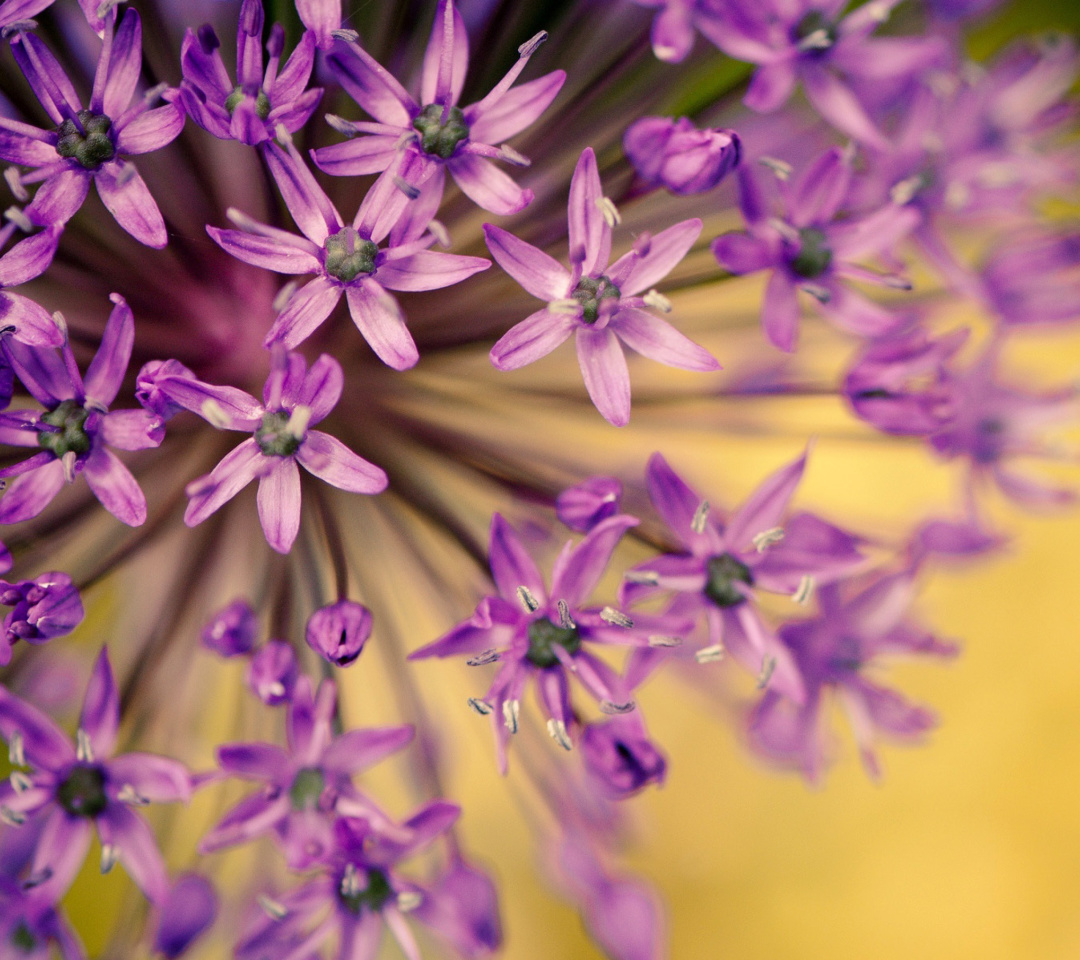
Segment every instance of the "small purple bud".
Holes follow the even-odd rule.
[[[178,361],[170,359],[163,361],[157,360],[146,363],[141,369],[136,380],[136,399],[147,410],[164,420],[168,420],[183,408],[168,398],[167,390],[162,389],[160,384],[165,378],[174,377],[190,380],[196,380],[195,374],[189,369]]]
[[[290,701],[299,675],[298,663],[292,647],[284,641],[270,640],[257,651],[250,662],[248,677],[248,684],[257,697],[269,706],[277,706]]]
[[[258,629],[258,620],[255,612],[246,600],[237,599],[214,615],[204,627],[200,638],[203,646],[224,657],[230,657],[247,654],[253,649]]]
[[[622,487],[617,479],[610,477],[593,477],[576,486],[571,487],[561,493],[556,502],[556,512],[561,522],[571,529],[580,532],[587,532],[600,522],[619,512]]]
[[[346,666],[356,660],[371,632],[372,626],[372,615],[366,607],[353,601],[344,600],[319,609],[309,619],[306,630],[306,643],[329,662],[340,667]]]
[[[17,593],[19,597],[12,610],[5,619],[4,626],[7,632],[39,642],[69,633],[82,621],[84,612],[80,597],[69,576],[62,572],[49,572],[35,579],[11,584],[0,581],[0,587],[6,599],[13,599],[12,595]]]
[[[204,24],[197,29],[197,37],[201,48],[204,53],[209,56],[220,47],[220,42],[213,28],[210,24]]]
[[[639,792],[652,783],[662,783],[666,772],[666,762],[664,757],[647,737],[639,720],[632,715],[614,717],[606,722],[587,725],[581,739],[581,747],[587,771],[609,797],[615,800],[625,799]]]
[[[183,954],[193,942],[213,924],[218,912],[218,899],[211,883],[199,874],[185,874],[177,879],[161,907],[160,918],[154,940],[154,949],[169,960],[173,960]]]
[[[284,29],[280,23],[274,23],[271,28],[270,35],[267,42],[267,51],[271,57],[280,57],[283,51],[285,38]]]
[[[646,180],[666,187],[675,194],[683,195],[700,193],[712,189],[740,163],[742,142],[733,130],[708,128],[699,130],[686,118],[645,117],[630,126],[624,136],[624,151],[637,172]]]

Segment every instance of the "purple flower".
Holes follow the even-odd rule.
[[[218,899],[213,886],[208,880],[199,874],[189,873],[178,878],[172,886],[161,908],[154,937],[154,950],[168,960],[173,960],[185,953],[192,943],[212,925],[218,913]]]
[[[277,706],[290,702],[294,694],[299,675],[299,667],[295,653],[288,642],[277,640],[269,640],[254,654],[249,665],[247,682],[250,688],[261,701],[269,706]]]
[[[220,42],[211,25],[205,24],[196,31],[187,30],[181,50],[184,79],[180,89],[182,103],[190,116],[204,129],[220,139],[234,139],[249,145],[257,145],[274,138],[279,125],[292,134],[302,128],[315,110],[322,95],[321,88],[306,90],[314,62],[315,36],[307,31],[283,67],[281,61],[284,43],[284,29],[278,22],[273,25],[266,47],[270,58],[264,69],[262,46],[264,16],[262,0],[244,0],[240,10],[237,37],[238,83],[231,82],[219,52]]]
[[[0,640],[0,667],[10,662],[13,645],[21,639],[33,644],[43,643],[51,638],[68,634],[83,620],[84,612],[80,597],[69,576],[62,572],[51,572],[33,579],[11,583],[0,579],[0,604],[12,607],[3,622],[4,635]]]
[[[614,477],[592,477],[580,484],[564,490],[558,497],[556,503],[556,510],[559,520],[572,530],[584,533],[590,530],[600,522],[620,512],[620,502],[622,494],[622,484]]]
[[[451,866],[430,887],[414,913],[417,918],[447,939],[458,952],[467,958],[486,956],[498,949],[502,942],[502,928],[495,885],[487,874],[464,861],[455,853]]]
[[[0,523],[12,523],[38,516],[64,485],[81,473],[102,505],[123,523],[136,527],[146,520],[146,500],[134,477],[108,447],[131,451],[159,446],[165,432],[160,418],[142,409],[108,411],[123,381],[134,343],[134,319],[125,299],[114,293],[110,296],[114,305],[103,334],[100,346],[83,379],[66,336],[59,355],[51,350],[31,348],[16,341],[5,341],[4,350],[19,379],[32,396],[46,408],[44,414],[27,409],[0,414],[0,439],[8,443],[41,450],[28,459],[0,470],[0,477],[15,477],[0,501]]]
[[[599,581],[619,540],[639,520],[627,515],[616,515],[598,523],[577,545],[567,542],[555,563],[549,592],[537,567],[510,526],[498,513],[492,519],[489,552],[491,574],[500,595],[483,598],[473,616],[439,639],[411,653],[409,659],[470,655],[477,664],[499,661],[501,665],[484,700],[470,701],[478,712],[492,715],[500,770],[505,773],[507,767],[506,746],[510,735],[518,730],[521,698],[529,681],[534,679],[550,735],[568,751],[578,722],[570,700],[569,677],[575,678],[610,714],[633,710],[628,684],[607,663],[589,651],[585,643],[648,647],[650,635],[674,633],[686,623],[644,614],[632,620],[615,608],[580,607]]]
[[[226,775],[264,782],[266,787],[240,801],[200,842],[199,851],[206,853],[247,841],[273,830],[290,867],[303,870],[331,855],[334,849],[333,820],[336,815],[361,818],[376,830],[394,837],[402,833],[379,808],[353,785],[352,777],[407,745],[413,737],[412,725],[353,730],[335,737],[332,728],[336,704],[336,688],[331,681],[322,681],[316,694],[308,677],[299,677],[287,714],[288,750],[268,743],[225,744],[217,749],[219,765]]]
[[[53,893],[33,887],[26,889],[13,878],[0,875],[0,954],[12,960],[50,960],[55,946],[62,960],[85,960],[85,951],[61,913],[57,911]]]
[[[213,616],[203,629],[200,638],[202,645],[224,657],[232,657],[249,653],[254,646],[258,628],[257,614],[245,599],[237,599]]]
[[[45,818],[31,865],[31,873],[59,897],[81,868],[95,826],[102,846],[102,870],[109,870],[118,860],[147,897],[156,902],[163,899],[169,889],[165,866],[148,823],[132,809],[153,802],[187,801],[192,787],[186,767],[174,759],[143,753],[114,754],[119,720],[119,699],[107,653],[103,647],[89,681],[74,745],[55,725],[51,719],[0,687],[0,730],[19,766],[31,766],[31,773],[18,773],[21,779],[0,783],[0,810],[8,822],[18,823],[33,815]]]
[[[919,223],[918,210],[890,202],[868,216],[836,220],[848,194],[852,172],[849,153],[835,147],[819,157],[798,177],[789,183],[785,166],[775,167],[782,175],[775,180],[784,211],[783,219],[770,216],[767,200],[755,175],[744,168],[740,173],[740,205],[749,230],[721,235],[712,242],[712,250],[721,266],[738,275],[769,269],[773,271],[766,288],[761,317],[766,336],[776,347],[789,352],[795,349],[800,311],[796,295],[799,289],[813,296],[821,313],[842,328],[860,336],[881,336],[903,323],[904,318],[871,301],[838,281],[850,279],[904,288],[910,285],[895,275],[874,273],[855,262],[886,253]]]
[[[659,10],[652,23],[651,34],[652,49],[658,59],[671,63],[678,63],[685,59],[693,47],[695,28],[712,40],[721,23],[719,16],[724,7],[723,0],[633,0],[640,5]]]
[[[369,610],[361,604],[347,600],[342,600],[337,603],[320,608],[309,618],[306,628],[306,643],[327,661],[339,667],[347,666],[356,660],[372,630],[372,616]]]
[[[859,747],[861,759],[870,777],[879,778],[880,769],[874,749],[875,732],[901,741],[917,741],[936,725],[936,717],[927,709],[911,705],[897,693],[871,680],[879,658],[907,655],[954,656],[957,647],[942,642],[907,619],[915,588],[913,572],[907,570],[897,573],[873,575],[856,584],[839,583],[826,586],[819,592],[820,616],[782,626],[779,637],[795,658],[807,691],[803,703],[794,703],[776,691],[767,691],[750,715],[749,732],[752,745],[769,758],[799,768],[811,782],[819,779],[829,755],[825,713],[826,691],[831,689],[846,710]]]
[[[542,251],[494,225],[484,224],[487,245],[496,261],[531,294],[549,303],[513,327],[491,348],[491,361],[499,370],[514,370],[542,358],[574,334],[578,357],[588,394],[604,418],[618,427],[628,424],[630,413],[630,381],[626,362],[619,340],[643,355],[670,366],[699,371],[719,370],[719,364],[709,353],[643,307],[671,308],[665,298],[650,289],[683,259],[701,233],[700,219],[685,220],[654,236],[640,235],[633,249],[609,266],[613,225],[616,221],[614,205],[603,196],[594,152],[588,147],[581,155],[571,181],[568,216],[571,271]]]
[[[1080,314],[1080,233],[1041,232],[1011,237],[991,255],[983,267],[981,274],[985,300],[1006,327],[1013,327],[1078,321]]]
[[[482,208],[501,216],[519,212],[533,200],[533,191],[521,188],[489,161],[499,159],[523,166],[530,162],[508,146],[497,146],[532,124],[552,102],[567,77],[561,69],[513,88],[513,84],[547,34],[542,32],[518,48],[519,60],[483,99],[464,108],[458,106],[469,62],[468,38],[463,20],[450,0],[440,0],[425,56],[418,103],[393,76],[357,44],[338,42],[327,61],[342,86],[376,122],[351,123],[334,118],[335,129],[360,138],[316,150],[314,156],[318,167],[328,173],[345,177],[385,171],[402,149],[428,167],[421,204],[433,211],[438,207],[443,191],[445,167],[463,192]]]
[[[757,676],[761,684],[802,704],[806,690],[796,661],[765,622],[754,601],[757,589],[805,600],[816,585],[832,582],[862,563],[856,538],[810,513],[798,513],[785,520],[786,510],[805,469],[806,454],[769,476],[740,508],[724,520],[671,469],[658,452],[648,461],[647,480],[651,501],[686,552],[664,555],[637,565],[626,577],[620,596],[626,604],[663,590],[677,594],[670,613],[706,618],[710,646],[697,653],[701,662],[720,657],[726,647],[734,659]]]
[[[714,187],[739,165],[741,154],[741,142],[734,130],[707,128],[699,131],[688,118],[644,117],[628,127],[623,139],[624,151],[637,172],[647,182],[664,186],[675,194],[684,195],[705,192]]]
[[[308,371],[303,356],[276,349],[264,388],[264,404],[238,388],[215,386],[181,376],[163,376],[155,384],[170,401],[200,415],[220,428],[254,433],[225,457],[211,473],[187,485],[189,502],[184,519],[187,526],[196,526],[221,507],[254,479],[259,478],[258,509],[262,528],[270,547],[281,553],[288,553],[300,528],[300,476],[297,464],[331,485],[353,493],[378,494],[388,485],[385,473],[324,432],[309,429],[327,416],[339,400],[344,385],[341,364],[323,353]]]
[[[639,712],[613,717],[602,722],[587,724],[580,740],[586,771],[609,799],[620,800],[633,796],[650,784],[663,782],[666,772],[666,759],[649,738]]]
[[[0,310],[0,336],[7,335],[24,344],[37,347],[53,347],[62,345],[64,335],[49,313],[34,301],[22,295],[8,292],[6,288],[19,285],[39,276],[49,267],[55,254],[61,230],[59,226],[51,226],[31,236],[22,239],[0,257],[0,289]],[[0,245],[14,233],[16,223],[12,222],[0,229]],[[5,367],[3,394],[10,403],[11,391],[9,387],[11,380],[10,368]],[[2,126],[0,128],[0,143],[3,139]]]
[[[452,285],[490,266],[488,260],[428,250],[437,237],[427,229],[431,217],[409,201],[395,180],[423,175],[408,157],[400,170],[392,169],[378,179],[362,203],[351,226],[346,225],[291,143],[286,150],[271,142],[264,157],[304,238],[267,226],[230,209],[228,214],[241,230],[223,230],[208,226],[207,231],[225,250],[245,262],[284,274],[319,274],[293,294],[266,336],[266,345],[281,344],[292,350],[326,320],[344,293],[353,321],[374,352],[388,365],[399,370],[414,366],[419,355],[399,303],[387,290],[424,291]],[[378,247],[389,236],[387,249]]]
[[[88,108],[84,108],[72,84],[50,51],[33,34],[21,33],[11,43],[15,58],[55,128],[43,131],[16,120],[0,118],[0,159],[36,169],[20,178],[23,185],[43,183],[24,212],[32,222],[45,226],[66,223],[80,208],[93,180],[102,201],[123,229],[145,245],[163,249],[168,240],[162,215],[134,165],[120,155],[139,155],[157,150],[174,140],[183,127],[184,113],[173,103],[150,108],[166,89],[158,86],[132,104],[141,70],[141,22],[135,10],[128,10],[117,29],[115,11],[106,18],[104,40]]]

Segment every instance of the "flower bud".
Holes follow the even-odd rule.
[[[306,631],[306,643],[330,663],[340,667],[349,665],[358,657],[372,630],[372,616],[369,610],[360,604],[346,599],[317,610],[308,621]]]
[[[651,783],[662,783],[666,772],[666,762],[664,757],[648,738],[641,722],[635,715],[624,715],[599,723],[587,725],[581,738],[581,747],[587,770],[592,778],[611,799],[625,799],[639,792]]]
[[[298,678],[299,671],[296,656],[291,646],[284,641],[270,640],[257,651],[250,662],[248,677],[248,684],[257,697],[269,706],[277,706],[290,701]]]
[[[216,614],[204,627],[200,637],[202,645],[224,657],[231,657],[249,653],[254,645],[258,627],[258,621],[254,610],[246,600],[237,599]]]
[[[35,579],[11,583],[0,580],[0,602],[13,608],[3,620],[4,635],[0,639],[0,666],[10,661],[12,645],[22,638],[31,643],[42,643],[52,638],[70,633],[83,619],[84,611],[79,594],[68,575],[61,572],[49,572]]]
[[[684,195],[700,193],[712,189],[740,163],[741,145],[738,135],[733,130],[708,128],[698,131],[688,118],[645,117],[630,126],[624,136],[624,151],[639,175],[651,183],[662,185],[675,194]]]
[[[561,522],[571,529],[580,532],[587,532],[604,519],[614,515],[619,511],[622,487],[617,479],[610,477],[592,477],[580,484],[569,488],[560,494],[556,502],[556,511]]]
[[[160,910],[160,917],[154,939],[154,950],[168,960],[172,960],[186,952],[190,945],[214,923],[218,910],[218,900],[213,887],[204,877],[193,873],[180,876],[172,887]]]

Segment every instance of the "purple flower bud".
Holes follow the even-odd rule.
[[[347,666],[357,659],[372,630],[372,616],[369,610],[361,604],[346,600],[318,609],[308,620],[306,631],[306,643],[330,663],[340,667]]]
[[[231,657],[249,653],[253,649],[258,628],[258,621],[254,610],[246,600],[237,599],[214,615],[212,619],[205,625],[201,634],[201,642],[204,647],[224,657]]]
[[[417,912],[417,918],[435,929],[450,941],[458,952],[469,958],[486,955],[498,949],[502,941],[501,924],[495,885],[485,873],[464,861],[456,860],[451,867],[431,888]]]
[[[162,389],[162,382],[167,378],[178,378],[188,380],[196,380],[194,373],[178,361],[172,359],[163,361],[157,360],[146,363],[141,369],[136,380],[136,399],[147,410],[164,420],[167,420],[184,408],[169,398],[167,391]]]
[[[21,638],[33,643],[42,643],[54,637],[68,634],[83,620],[84,612],[78,592],[67,573],[51,572],[34,579],[11,583],[0,580],[0,602],[13,608],[3,621],[4,636],[0,640],[0,666],[10,661],[12,645]]]
[[[611,799],[625,799],[639,792],[651,783],[662,783],[666,772],[666,760],[648,738],[641,722],[634,714],[613,717],[605,722],[587,725],[580,741],[587,771]]]
[[[700,193],[712,189],[740,163],[741,141],[733,130],[707,128],[699,131],[688,118],[645,117],[630,126],[624,136],[624,151],[637,172],[649,182],[662,185],[675,194],[683,195]]]
[[[292,647],[284,641],[269,640],[253,655],[248,672],[248,684],[257,697],[269,706],[277,706],[290,701],[299,675],[298,663]]]
[[[593,477],[576,486],[571,487],[561,493],[556,502],[556,511],[561,522],[571,529],[580,532],[587,532],[600,522],[619,512],[622,487],[617,479],[610,477]]]
[[[196,939],[212,925],[218,912],[218,900],[213,887],[208,880],[197,874],[186,874],[177,879],[161,908],[160,918],[154,940],[154,949],[168,960],[172,960],[185,952],[192,943]]]

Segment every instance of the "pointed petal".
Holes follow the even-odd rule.
[[[625,532],[639,523],[637,518],[627,515],[616,515],[600,522],[569,552],[560,554],[553,569],[551,596],[556,600],[565,599],[572,608],[581,605],[591,593],[603,575],[613,552]]]
[[[63,486],[65,481],[63,465],[60,460],[56,459],[17,477],[7,488],[0,500],[0,524],[14,523],[36,517],[51,501]]]
[[[43,226],[61,225],[67,222],[81,207],[89,190],[92,175],[87,170],[66,168],[49,177],[39,188],[30,204],[25,208],[25,212],[33,223]]]
[[[693,246],[701,232],[702,220],[694,218],[675,224],[652,237],[648,253],[638,259],[620,288],[622,296],[632,296],[647,290],[667,275],[686,255]],[[617,269],[617,264],[612,266],[612,273]]]
[[[791,187],[791,223],[797,227],[825,223],[833,219],[846,198],[852,178],[852,168],[847,152],[839,148],[831,148],[811,163]]]
[[[294,275],[321,272],[322,264],[312,249],[305,249],[297,242],[300,238],[289,235],[290,240],[266,235],[255,235],[237,230],[225,230],[207,225],[207,232],[222,248],[235,257],[247,263],[279,273]]]
[[[366,111],[379,122],[402,128],[411,128],[413,111],[419,110],[412,98],[392,75],[357,44],[337,43],[326,60],[333,73],[349,95]]]
[[[313,150],[312,157],[321,171],[334,176],[357,176],[383,172],[391,166],[399,152],[399,136],[367,135]]]
[[[106,650],[103,646],[96,661],[88,684],[80,717],[79,726],[88,736],[93,749],[95,760],[99,761],[110,757],[114,751],[119,721],[119,696]]]
[[[622,307],[608,325],[623,342],[640,354],[668,366],[697,371],[714,371],[720,369],[720,365],[710,353],[686,337],[667,322],[645,311],[634,308]]]
[[[87,371],[84,381],[85,394],[87,398],[98,402],[105,407],[110,406],[115,399],[127,370],[134,343],[134,319],[130,307],[119,294],[112,294],[114,306],[111,312],[98,350]]]
[[[152,831],[144,819],[122,804],[110,803],[96,821],[103,844],[110,844],[118,851],[120,861],[131,878],[151,902],[162,902],[168,894],[168,879],[164,861]]]
[[[185,766],[172,758],[152,754],[135,752],[112,758],[108,763],[109,778],[121,791],[125,785],[130,785],[138,796],[152,802],[187,802],[190,798],[192,790],[191,778]]]
[[[308,239],[321,247],[329,234],[339,232],[344,225],[337,211],[295,149],[284,150],[274,141],[262,152],[268,167],[296,224]]]
[[[275,321],[265,339],[264,344],[268,346],[279,343],[291,350],[304,341],[333,311],[340,299],[342,290],[341,284],[322,275],[309,282],[293,295]]]
[[[483,227],[488,248],[496,262],[528,292],[534,296],[546,301],[556,300],[568,296],[570,289],[570,273],[562,265],[542,251],[497,226],[486,223]]]
[[[568,220],[570,259],[572,263],[580,263],[582,275],[589,275],[606,267],[610,259],[611,239],[611,230],[604,218],[600,205],[603,195],[594,151],[590,147],[583,151],[576,165],[571,181],[568,208]]]
[[[518,369],[547,355],[567,340],[578,324],[578,318],[572,314],[556,314],[543,309],[534,313],[511,328],[490,350],[491,361],[496,368],[505,371]]]
[[[849,87],[827,70],[822,68],[803,71],[803,82],[808,99],[826,121],[839,130],[865,145],[883,151],[888,151],[889,145]]]
[[[383,470],[359,456],[335,438],[319,430],[309,431],[296,456],[299,463],[309,472],[335,487],[351,492],[365,494],[376,494],[385,490],[389,480]]]
[[[515,531],[500,514],[495,513],[492,518],[489,545],[489,565],[493,579],[501,595],[508,600],[517,602],[518,587],[525,586],[541,604],[545,603],[548,595],[545,584],[535,563],[521,543]]]
[[[16,731],[21,735],[27,760],[35,767],[51,771],[58,770],[75,759],[75,751],[69,739],[60,729],[51,718],[0,686],[0,734],[8,742]]]
[[[521,132],[535,122],[557,96],[567,78],[564,70],[556,70],[543,76],[519,85],[509,90],[487,109],[472,114],[466,109],[466,117],[471,118],[470,137],[473,142],[497,145]]]
[[[390,367],[399,370],[409,369],[417,363],[419,356],[415,343],[405,323],[405,319],[398,302],[375,281],[369,280],[345,287],[351,316],[360,332],[379,358]]]
[[[624,354],[616,336],[609,328],[602,330],[579,328],[576,334],[576,342],[579,364],[589,396],[606,420],[616,426],[626,426],[630,417],[630,388],[629,375]]]
[[[725,538],[729,549],[744,552],[754,549],[753,538],[760,533],[781,526],[781,521],[792,497],[804,473],[807,456],[805,452],[798,458],[775,472],[763,482],[743,505],[731,516]]]
[[[402,291],[424,291],[443,288],[462,281],[473,275],[490,267],[491,262],[483,258],[425,250],[403,258],[385,261],[377,270],[378,282],[388,289]]]
[[[460,98],[468,65],[468,39],[464,21],[450,0],[440,0],[425,54],[421,78],[421,99],[424,105],[434,103],[456,105]]]
[[[91,841],[92,828],[90,819],[70,817],[57,806],[46,820],[39,837],[30,872],[34,875],[50,874],[49,879],[43,885],[57,900],[67,890],[82,865]]]
[[[259,449],[254,438],[248,438],[222,459],[210,474],[188,485],[189,503],[183,520],[187,526],[195,526],[217,510],[266,469],[266,458]]]
[[[105,164],[97,172],[94,179],[101,200],[122,228],[143,244],[158,249],[165,248],[168,239],[163,218],[157,205],[134,165],[125,160],[116,160]]]
[[[778,348],[790,353],[795,349],[800,313],[795,286],[785,273],[779,269],[774,271],[768,282],[762,307],[761,319],[764,331],[770,342]]]
[[[484,209],[497,215],[506,216],[518,213],[531,203],[534,195],[532,190],[519,187],[510,177],[485,158],[465,153],[460,153],[447,162],[447,166],[456,183],[467,196]]]
[[[146,500],[137,482],[123,463],[108,449],[101,446],[92,452],[83,463],[83,473],[91,489],[102,505],[120,521],[130,526],[138,526],[145,522],[147,514]]]
[[[142,65],[141,22],[137,12],[130,8],[125,12],[113,38],[106,78],[100,101],[100,112],[110,117],[118,117],[124,112],[134,95]],[[97,93],[96,89],[92,102],[96,108]]]
[[[16,342],[32,347],[51,347],[60,346],[63,341],[63,335],[53,317],[43,308],[35,302],[24,296],[0,290],[0,324],[10,329],[11,336]],[[40,399],[33,386],[23,383],[36,399]],[[63,379],[67,384],[70,393],[70,381],[65,373]]]
[[[295,460],[290,457],[281,457],[279,462],[260,478],[257,499],[260,522],[268,543],[278,553],[288,553],[298,533],[300,524],[301,496],[299,472]]]
[[[325,770],[348,776],[358,773],[376,764],[386,757],[402,749],[413,740],[415,731],[411,724],[393,727],[357,729],[345,733],[337,737],[323,754],[321,764]]]
[[[41,275],[51,263],[55,255],[61,230],[53,226],[16,243],[0,259],[0,285],[6,287],[17,286]]]
[[[116,150],[127,155],[139,155],[155,151],[172,142],[180,133],[184,125],[185,115],[178,104],[173,103],[145,111],[117,132]]]

